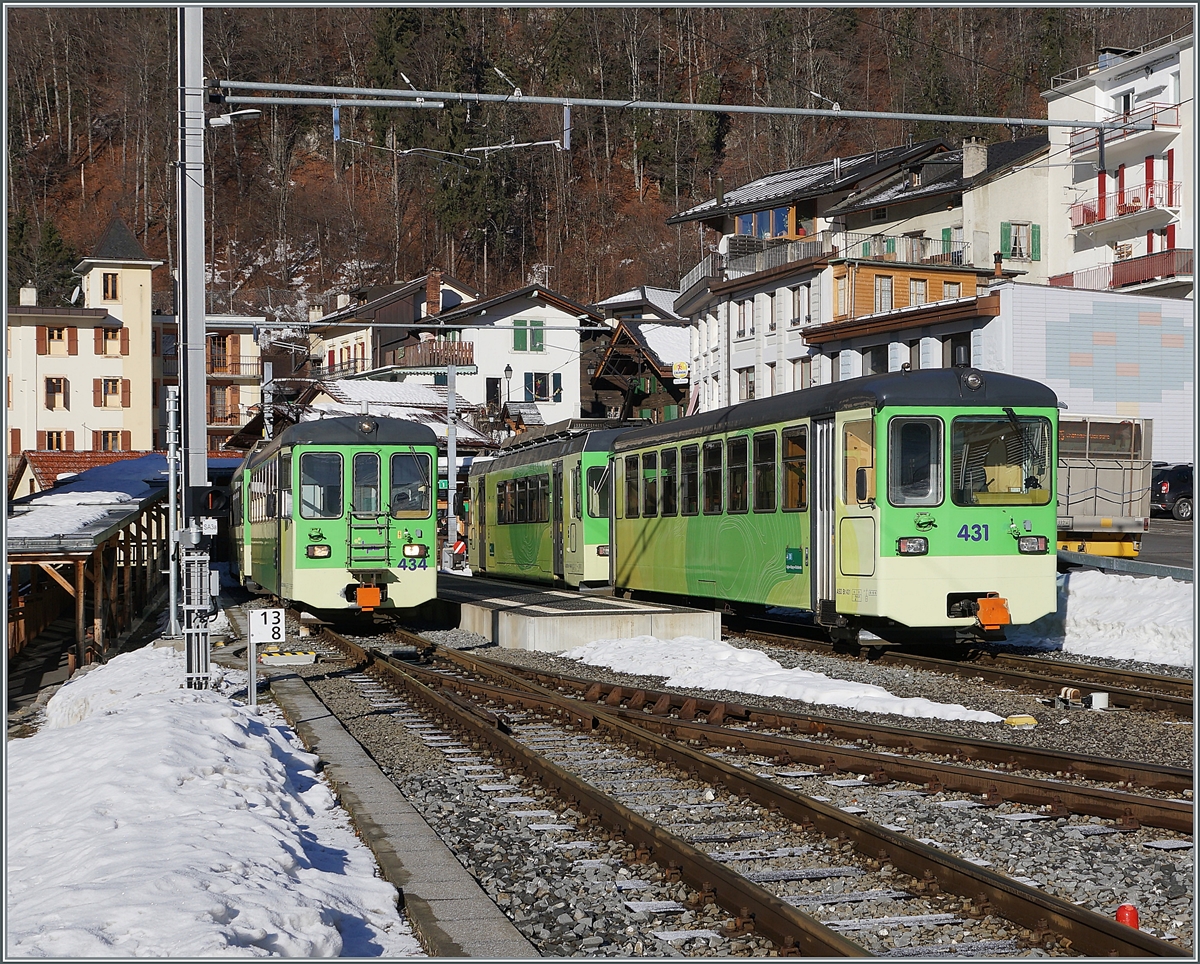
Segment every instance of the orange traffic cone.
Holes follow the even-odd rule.
[[[1126,903],[1119,906],[1116,912],[1116,921],[1134,928],[1139,928],[1139,917],[1137,907],[1132,904]]]

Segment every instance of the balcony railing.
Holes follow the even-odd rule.
[[[229,356],[225,357],[209,355],[206,361],[206,370],[208,375],[229,376],[244,376],[259,377],[262,372],[262,364],[260,356]]]
[[[841,236],[844,246],[845,257],[890,261],[913,264],[929,264],[962,265],[968,263],[969,242],[910,236],[895,236],[846,233]]]
[[[1141,183],[1128,188],[1076,203],[1070,207],[1071,226],[1076,229],[1092,224],[1112,220],[1156,207],[1173,208],[1180,207],[1182,202],[1181,181],[1154,181],[1148,185]]]
[[[209,407],[207,414],[207,424],[211,426],[240,426],[245,421],[244,417],[237,412],[231,412],[219,407]]]
[[[730,280],[793,263],[836,253],[831,232],[825,231],[812,237],[769,245],[763,250],[728,261],[725,271],[725,279]],[[686,283],[682,290],[687,290]]]
[[[367,358],[351,358],[349,360],[316,370],[315,374],[322,378],[336,378],[346,375],[366,371],[373,367]]]
[[[396,363],[399,368],[439,368],[451,365],[468,367],[474,365],[473,342],[426,341],[413,345],[406,346]]]
[[[1151,103],[1125,114],[1117,113],[1104,118],[1103,122],[1151,123],[1156,127],[1180,127],[1180,114],[1178,105]],[[1074,154],[1096,149],[1098,145],[1098,131],[1094,128],[1082,128],[1074,131],[1070,138],[1070,152]],[[1129,137],[1146,132],[1126,129],[1112,130],[1104,130],[1105,147],[1118,144]]]
[[[716,252],[708,255],[684,276],[680,288],[681,294],[688,291],[698,282],[708,277],[719,278],[724,267],[724,257]]]
[[[1191,276],[1193,272],[1193,249],[1173,249],[1050,277],[1049,282],[1052,286],[1071,287],[1089,290],[1108,290],[1160,280]]]
[[[1187,25],[1176,30],[1170,34],[1128,51],[1116,59],[1110,55],[1099,61],[1077,67],[1051,78],[1051,90],[1073,83],[1090,74],[1115,65],[1140,54],[1166,45],[1193,33],[1194,28],[1189,20]]]

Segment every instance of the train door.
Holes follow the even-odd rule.
[[[552,464],[552,490],[551,494],[552,508],[553,568],[555,578],[561,579],[565,578],[564,561],[564,508],[563,485],[563,463],[560,459]]]
[[[832,417],[812,420],[811,469],[811,494],[812,598],[819,623],[832,623],[836,617],[836,602],[834,558],[835,516],[834,499],[836,472],[835,449],[835,426]]]
[[[481,476],[478,480],[474,512],[477,530],[473,542],[477,548],[476,552],[477,566],[481,571],[486,571],[487,553],[487,515],[485,494],[486,490],[486,476]]]
[[[879,531],[876,498],[876,449],[874,411],[868,409],[838,413],[835,421],[837,432],[835,442],[838,457],[836,475],[836,596],[838,613],[844,615],[872,615],[878,612],[877,569]]]

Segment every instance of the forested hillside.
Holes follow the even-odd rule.
[[[251,122],[207,132],[208,239],[213,309],[270,309],[419,274],[432,265],[492,294],[525,281],[537,264],[550,286],[585,303],[642,282],[671,286],[708,250],[695,226],[666,227],[665,217],[713,195],[716,176],[732,186],[774,170],[934,135],[1008,137],[1006,129],[730,114],[574,109],[570,153],[546,145],[461,157],[399,152],[419,147],[456,154],[488,145],[556,140],[563,133],[560,107],[450,104],[444,110],[342,108],[340,144],[334,142],[330,108],[272,106]],[[213,7],[205,12],[205,69],[207,78],[388,88],[392,86],[509,94],[497,68],[529,95],[823,107],[812,91],[847,109],[1045,117],[1041,94],[1054,74],[1095,60],[1100,46],[1139,46],[1191,23],[1191,9],[1156,6],[1033,8],[969,6],[957,8],[554,8],[534,9]],[[42,304],[59,304],[73,287],[68,268],[91,249],[114,212],[123,217],[151,255],[165,262],[155,288],[168,293],[175,258],[173,213],[177,115],[176,10],[117,7],[8,8],[8,131],[9,299],[26,279],[40,286]]]

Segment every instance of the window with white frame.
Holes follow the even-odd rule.
[[[1018,260],[1029,260],[1031,250],[1030,245],[1030,224],[1026,222],[1019,222],[1013,221],[1011,225],[1011,239],[1010,258]]]
[[[875,275],[875,304],[874,309],[876,313],[892,310],[893,305],[893,277],[886,275]]]
[[[961,297],[961,283],[957,282],[943,282],[943,300],[956,299]]]
[[[768,331],[773,332],[777,329],[776,311],[777,305],[777,293],[773,291],[768,294],[768,310],[769,314],[768,327]]]
[[[792,300],[792,313],[791,326],[798,326],[806,324],[810,320],[811,284],[802,284],[790,289]]]
[[[792,386],[793,390],[799,390],[806,389],[812,386],[812,361],[810,357],[805,356],[792,362],[793,371],[792,376],[793,381]]]
[[[743,401],[755,398],[755,378],[754,367],[737,370],[739,389],[739,400]]]
[[[736,337],[745,337],[747,333],[747,318],[750,310],[751,302],[747,301],[734,302],[735,326]]]
[[[910,306],[921,305],[927,303],[927,281],[924,279],[910,279],[909,286],[909,302]]]
[[[836,279],[836,312],[839,316],[847,313],[847,278],[843,276]]]

